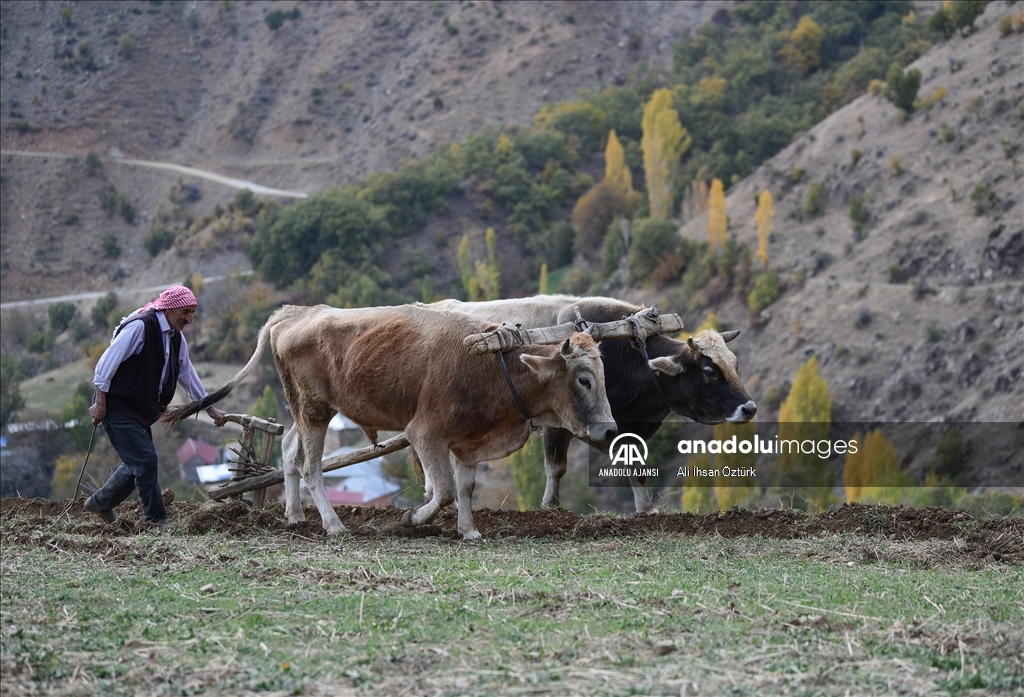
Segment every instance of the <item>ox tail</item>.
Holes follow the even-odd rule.
[[[414,447],[410,446],[408,450],[408,462],[413,480],[414,481],[421,484],[425,482],[425,478],[422,465],[418,455]]]
[[[256,348],[252,356],[247,363],[230,382],[217,390],[200,399],[187,404],[168,409],[160,416],[160,421],[172,426],[176,425],[188,417],[208,408],[228,395],[253,369],[259,361],[268,342],[272,326],[277,323],[278,317],[282,313],[278,310],[267,322],[260,331]]]

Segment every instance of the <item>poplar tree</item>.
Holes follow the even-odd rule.
[[[726,510],[734,506],[742,505],[759,492],[754,477],[723,477],[716,477],[715,493],[719,509]],[[745,440],[753,442],[756,428],[753,422],[742,424],[732,424],[727,422],[714,426],[713,437],[717,440],[725,441],[731,439],[735,434],[738,442]],[[717,469],[725,468],[738,469],[754,468],[757,460],[757,452],[744,453],[737,452],[716,454],[715,465]]]
[[[545,295],[549,293],[549,283],[548,268],[546,262],[542,262],[540,270],[540,274],[538,294]]]
[[[642,135],[641,146],[646,177],[651,218],[669,219],[674,176],[681,157],[691,145],[692,138],[680,122],[678,113],[673,107],[671,91],[664,88],[655,91],[645,108],[642,120]]]
[[[544,467],[544,448],[542,439],[535,433],[530,436],[524,447],[509,457],[509,463],[512,475],[517,491],[516,497],[519,510],[524,511],[539,507],[542,501],[546,483],[546,473]]]
[[[617,137],[616,133],[613,128],[609,133],[607,145],[605,151],[605,159],[606,163],[604,181],[616,186],[628,194],[633,192],[632,175],[624,159],[624,151]]]
[[[768,251],[767,253],[768,240],[773,231],[773,197],[767,189],[761,192],[758,201],[758,206],[755,218],[758,226],[758,237],[759,243],[757,256],[767,271],[768,265]]]
[[[859,433],[854,435],[854,439],[858,445],[858,451],[847,455],[843,470],[844,486],[847,502],[869,501],[879,503],[895,503],[900,499],[903,487],[910,486],[910,479],[899,467],[899,457],[888,441],[878,428],[863,437]]]
[[[707,228],[709,239],[710,249],[716,253],[723,249],[726,239],[726,221],[724,188],[722,182],[716,178],[712,182],[708,203],[708,217]]]
[[[813,356],[798,369],[789,394],[779,410],[779,441],[790,440],[819,442],[828,439],[831,427],[831,398],[826,380],[819,375],[817,357]],[[813,502],[823,508],[829,505],[832,482],[828,469],[828,459],[820,457],[817,453],[781,452],[780,457],[784,485],[796,484],[801,489],[811,489],[807,492]]]
[[[797,70],[804,74],[821,65],[820,51],[824,33],[820,26],[809,15],[804,15],[800,19],[796,27],[792,32],[784,31],[780,33],[780,38],[787,42],[779,52],[787,67]]]

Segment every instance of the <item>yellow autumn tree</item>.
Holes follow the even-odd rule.
[[[755,216],[758,228],[758,237],[759,243],[757,256],[767,271],[768,265],[768,251],[767,253],[768,240],[773,231],[773,198],[768,190],[763,190],[758,199],[758,208]]]
[[[549,293],[549,284],[548,267],[546,262],[541,263],[538,293],[540,295],[545,295]]]
[[[707,228],[711,250],[717,253],[723,249],[725,244],[727,222],[726,217],[724,188],[722,183],[719,179],[715,178],[712,183],[708,200],[708,217]]]
[[[819,375],[817,356],[813,356],[798,369],[789,394],[781,406],[779,413],[779,428],[780,460],[783,485],[805,489],[810,500],[821,508],[826,508],[831,502],[831,489],[833,484],[828,468],[828,459],[820,456],[817,447],[820,442],[828,439],[831,428],[831,398],[826,380]],[[805,452],[804,441],[811,441],[815,446],[811,452]]]
[[[745,504],[759,492],[754,477],[718,476],[715,483],[715,494],[719,510],[726,510],[731,507]],[[757,460],[757,452],[743,453],[738,451],[734,453],[721,453],[715,456],[715,469],[743,470],[755,467]],[[732,424],[727,422],[714,426],[713,436],[716,440],[729,441],[734,435],[738,441],[753,441],[756,427],[753,422],[742,424]]]
[[[682,507],[685,512],[708,514],[718,510],[715,499],[714,477],[703,477],[689,476],[685,478],[682,499]],[[697,454],[690,458],[686,464],[691,468],[698,468],[704,470],[711,469],[710,457],[706,454]]]
[[[498,267],[496,251],[496,235],[493,228],[487,228],[485,235],[485,244],[487,252],[487,261],[479,260],[475,262],[475,277],[479,291],[479,300],[495,300],[500,298],[500,273]]]
[[[804,74],[821,65],[820,52],[824,33],[820,26],[808,15],[804,15],[800,19],[795,29],[791,31],[785,30],[779,36],[787,43],[778,51],[786,66]]]
[[[642,134],[641,146],[646,177],[651,219],[669,219],[675,173],[680,159],[692,143],[692,138],[682,125],[673,104],[671,91],[663,88],[655,91],[645,108],[642,120]]]
[[[604,181],[616,186],[628,194],[633,192],[632,175],[624,159],[624,151],[613,128],[609,133],[607,145],[605,151],[605,159],[606,163]]]
[[[857,452],[848,454],[843,468],[844,486],[847,501],[852,502],[866,501],[891,504],[899,501],[904,493],[902,489],[911,485],[911,481],[908,475],[900,469],[898,455],[878,428],[863,437],[858,433],[853,437],[858,446]]]

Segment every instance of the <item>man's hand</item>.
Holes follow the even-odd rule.
[[[216,427],[222,427],[226,422],[226,413],[212,406],[206,410],[208,415],[212,418]]]
[[[97,425],[105,419],[107,409],[106,406],[106,393],[97,390],[95,396],[95,402],[89,407],[89,412],[92,417],[92,421],[93,425]]]

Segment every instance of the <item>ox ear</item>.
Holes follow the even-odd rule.
[[[734,339],[740,334],[740,330],[730,330],[732,331],[720,332],[724,342],[728,343]]]
[[[680,374],[685,370],[684,366],[679,363],[672,356],[661,356],[648,361],[650,368],[670,376],[674,376]]]
[[[558,363],[562,363],[560,359],[556,357],[549,358],[547,357],[528,354],[521,354],[520,359],[541,382],[545,383],[552,379],[558,373]]]

